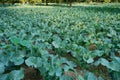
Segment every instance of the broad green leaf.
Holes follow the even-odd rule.
[[[103,78],[99,76],[98,79],[99,80],[105,80]]]
[[[20,65],[24,63],[24,59],[21,57],[14,57],[10,59],[12,63],[13,61],[15,65]]]
[[[105,80],[101,77],[97,77],[94,73],[84,70],[84,80]]]
[[[64,71],[67,71],[72,68],[68,67],[70,66],[65,65],[63,67]]]
[[[83,76],[79,75],[77,78],[77,80],[85,80]]]
[[[107,67],[113,70],[113,71],[117,71],[120,72],[120,63],[117,61],[113,61],[109,63],[109,67],[108,65]]]
[[[10,80],[20,80],[24,78],[24,70],[22,68],[19,70],[15,70],[11,71],[8,75]]]
[[[95,65],[103,64],[101,65],[105,66],[110,69],[114,71],[119,71],[120,73],[120,63],[119,62],[114,60],[114,61],[109,62],[109,61],[103,58],[100,58],[96,63],[95,61]]]
[[[60,77],[60,80],[74,80],[74,78],[72,76],[64,75]]]
[[[120,62],[120,57],[114,57],[116,61],[118,61],[119,64]]]
[[[117,46],[120,48],[120,44],[118,42]]]
[[[58,68],[56,71],[56,76],[60,77],[62,74],[62,68]]]
[[[104,51],[96,50],[94,51],[96,52],[94,52],[96,56],[102,56],[104,53]]]
[[[70,61],[65,62],[68,64],[71,69],[72,69],[77,66],[74,62]]]
[[[21,40],[20,43],[22,46],[29,47],[30,46],[30,42],[25,40]]]
[[[4,72],[5,71],[5,67],[3,63],[0,62],[0,74]]]
[[[97,80],[97,78],[93,73],[89,72],[87,76],[87,80]]]
[[[53,41],[52,44],[55,48],[59,48],[60,46],[59,42]]]
[[[87,63],[93,63],[94,62],[93,58],[89,58],[87,61]]]
[[[100,64],[109,66],[109,63],[106,59],[102,58],[95,62],[95,65],[99,65]]]
[[[0,80],[11,80],[8,78],[8,74],[0,74]]]
[[[37,57],[29,57],[29,58],[25,60],[26,65],[28,66],[32,66],[36,68],[38,67],[42,67],[40,66],[42,65],[41,58]]]
[[[119,80],[120,78],[120,72],[112,72],[113,74],[112,75],[114,80]]]
[[[51,69],[48,74],[51,76],[54,76],[55,72],[55,70]]]
[[[10,38],[10,41],[14,44],[16,45],[20,43],[21,39],[16,37],[17,36],[14,36]]]

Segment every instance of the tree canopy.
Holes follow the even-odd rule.
[[[73,2],[120,2],[120,0],[0,0],[0,3],[4,3],[2,4],[7,3],[13,3],[11,4],[18,3],[23,3],[23,4],[28,2],[31,3],[46,3],[47,6],[49,2],[50,3],[70,3],[71,4]]]

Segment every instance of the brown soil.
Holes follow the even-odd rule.
[[[87,69],[89,71],[95,73],[95,74],[97,77],[101,76],[102,77],[106,80],[111,80],[109,76],[109,74],[108,70],[105,66],[99,65],[100,66],[95,67],[97,66],[92,66],[91,68]]]
[[[89,51],[90,49],[92,51],[97,49],[97,46],[95,44],[91,44],[89,47]]]
[[[71,76],[75,79],[73,80],[76,80],[76,76],[74,72],[70,71],[66,71],[64,74],[64,75]]]
[[[25,70],[24,71],[24,79],[22,80],[43,80],[41,75],[40,74],[38,70],[31,67],[28,67],[24,65],[23,66]]]
[[[64,72],[64,75],[70,76],[74,78],[74,80],[77,80],[77,76],[79,75],[84,76],[84,74],[80,68],[78,67],[76,67],[75,70],[76,70],[78,74],[77,75],[72,71],[68,71]]]
[[[49,53],[55,55],[55,52],[54,51],[50,49],[46,49]]]
[[[120,57],[120,55],[118,51],[115,51],[115,56]]]

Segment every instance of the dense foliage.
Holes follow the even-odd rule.
[[[92,6],[78,6],[69,8],[69,7],[52,7],[27,6],[5,7],[0,7],[0,80],[20,80],[24,78],[24,69],[23,65],[25,65],[37,69],[39,74],[43,75],[43,80],[100,80],[119,80],[120,78],[120,21],[120,5],[101,5],[96,6],[90,5]]]
[[[108,3],[113,2],[120,2],[120,0],[0,0],[0,3],[4,3],[2,4],[9,3],[13,3],[11,4],[18,3],[24,3],[22,4],[29,3],[46,3],[47,6],[48,4],[49,3],[70,3],[71,4],[73,2],[88,2],[86,3],[95,2],[104,2]]]

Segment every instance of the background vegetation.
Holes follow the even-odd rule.
[[[33,3],[31,4],[36,3],[46,3],[47,6],[48,4],[49,3],[69,3],[71,5],[72,2],[80,2],[78,3],[83,2],[88,2],[86,3],[95,2],[104,2],[108,3],[113,2],[120,2],[120,0],[0,0],[0,3],[4,3],[2,4],[9,3],[13,3],[11,4],[18,3],[23,3],[21,4],[29,3]]]

